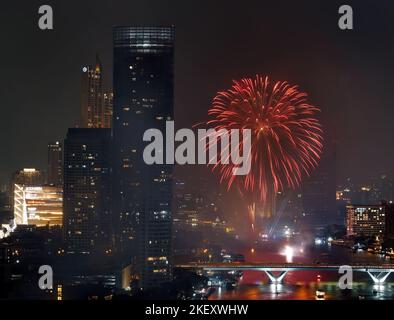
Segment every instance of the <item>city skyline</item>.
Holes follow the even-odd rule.
[[[197,4],[151,0],[144,3],[88,1],[78,7],[56,0],[53,4],[39,6],[39,24],[30,29],[31,17],[5,34],[14,54],[0,51],[0,61],[6,61],[3,78],[4,106],[0,124],[5,133],[0,140],[5,155],[0,163],[0,299],[47,300],[261,300],[394,300],[394,241],[394,150],[391,146],[394,135],[392,97],[394,58],[394,29],[387,25],[394,17],[394,4],[368,5],[353,1],[345,6],[338,0],[327,3],[305,0],[296,3],[252,2],[243,5],[232,0]],[[19,15],[27,18],[27,11],[40,4],[34,0]],[[8,5],[7,22],[15,4]]]

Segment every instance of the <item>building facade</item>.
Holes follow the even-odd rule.
[[[63,152],[62,143],[57,141],[58,142],[50,142],[48,145],[48,161],[47,184],[55,186],[62,186],[63,182],[63,171],[62,167],[63,163]]]
[[[104,128],[112,128],[113,114],[113,92],[111,91],[107,91],[109,92],[105,92],[103,96],[104,100]]]
[[[69,129],[64,145],[64,218],[63,222],[64,236],[67,247],[69,253],[89,253],[95,251],[104,252],[110,249],[111,245],[111,240],[110,197],[110,129]]]
[[[143,142],[144,131],[155,127],[165,133],[165,124],[167,120],[173,120],[174,32],[173,27],[115,27],[114,32],[114,104],[113,127],[113,213],[117,223],[117,238],[119,253],[125,258],[135,262],[138,277],[142,288],[152,288],[172,279],[171,237],[172,225],[172,165],[146,165],[143,160],[143,148],[148,143]]]
[[[61,187],[51,186],[26,186],[18,184],[14,184],[14,217],[16,225],[35,225],[40,227],[43,226],[62,226],[63,206],[63,196]]]
[[[82,69],[82,80],[81,82],[82,86],[81,91],[81,115],[82,119],[81,128],[104,128],[104,118],[103,95],[103,86],[102,69],[102,65],[98,56],[96,56],[96,62],[95,66],[86,65]]]
[[[385,237],[385,227],[386,223],[385,210],[385,205],[347,205],[347,236],[361,236],[372,237],[377,236],[381,238]]]

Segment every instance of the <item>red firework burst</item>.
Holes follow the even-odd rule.
[[[213,170],[220,168],[221,181],[227,183],[228,189],[236,183],[244,195],[253,194],[256,200],[265,201],[269,198],[275,197],[276,193],[287,187],[292,188],[299,186],[303,175],[308,175],[317,166],[322,150],[322,129],[316,115],[320,110],[307,102],[307,94],[299,91],[298,87],[282,81],[271,84],[268,78],[257,75],[255,79],[245,78],[234,82],[230,89],[218,93],[209,112],[210,120],[206,123],[217,130],[224,129],[251,129],[252,136],[251,153],[250,152],[252,166],[250,172],[244,176],[233,176],[233,164],[222,164],[214,166]]]

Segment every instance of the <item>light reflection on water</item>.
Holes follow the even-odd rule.
[[[316,300],[315,294],[316,290],[324,291],[326,300],[334,300],[357,299],[361,296],[367,299],[393,299],[394,289],[394,283],[388,283],[378,289],[375,285],[368,283],[355,283],[351,292],[345,292],[339,289],[336,282],[331,282],[300,284],[291,284],[287,283],[276,285],[267,283],[261,284],[241,284],[234,290],[219,289],[209,298],[213,300]]]
[[[337,282],[340,276],[338,273],[331,271],[296,271],[288,272],[282,284],[276,285],[270,283],[265,273],[260,271],[245,271],[236,288],[232,290],[227,290],[224,288],[218,289],[208,298],[213,300],[217,299],[224,300],[228,299],[255,300],[316,300],[316,290],[325,291],[325,300],[335,299],[339,300],[348,299],[394,299],[394,273],[391,275],[383,286],[374,285],[373,282],[367,274],[362,272],[354,272],[354,281],[352,290],[344,291],[339,289]],[[296,255],[292,258],[295,263],[312,263],[318,261],[322,263],[344,264],[359,263],[375,263],[379,264],[390,263],[390,260],[365,252],[359,253],[355,253],[346,248],[331,246],[322,246],[320,247],[312,247],[305,250],[303,254]],[[265,243],[252,252],[247,248],[241,251],[245,254],[246,261],[253,262],[268,262],[266,263],[286,262],[286,255],[281,255],[281,249],[289,243]]]

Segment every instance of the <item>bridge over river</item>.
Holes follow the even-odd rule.
[[[233,262],[229,263],[212,263],[202,264],[198,263],[182,264],[175,265],[176,268],[193,269],[198,269],[206,271],[239,271],[252,270],[265,272],[269,278],[274,283],[281,283],[288,271],[299,271],[303,270],[318,271],[334,271],[339,272],[340,268],[346,265],[332,264],[320,264],[298,263],[280,263]],[[353,263],[345,266],[351,267],[353,271],[367,273],[376,284],[383,284],[388,277],[394,270],[394,264],[364,264]]]

